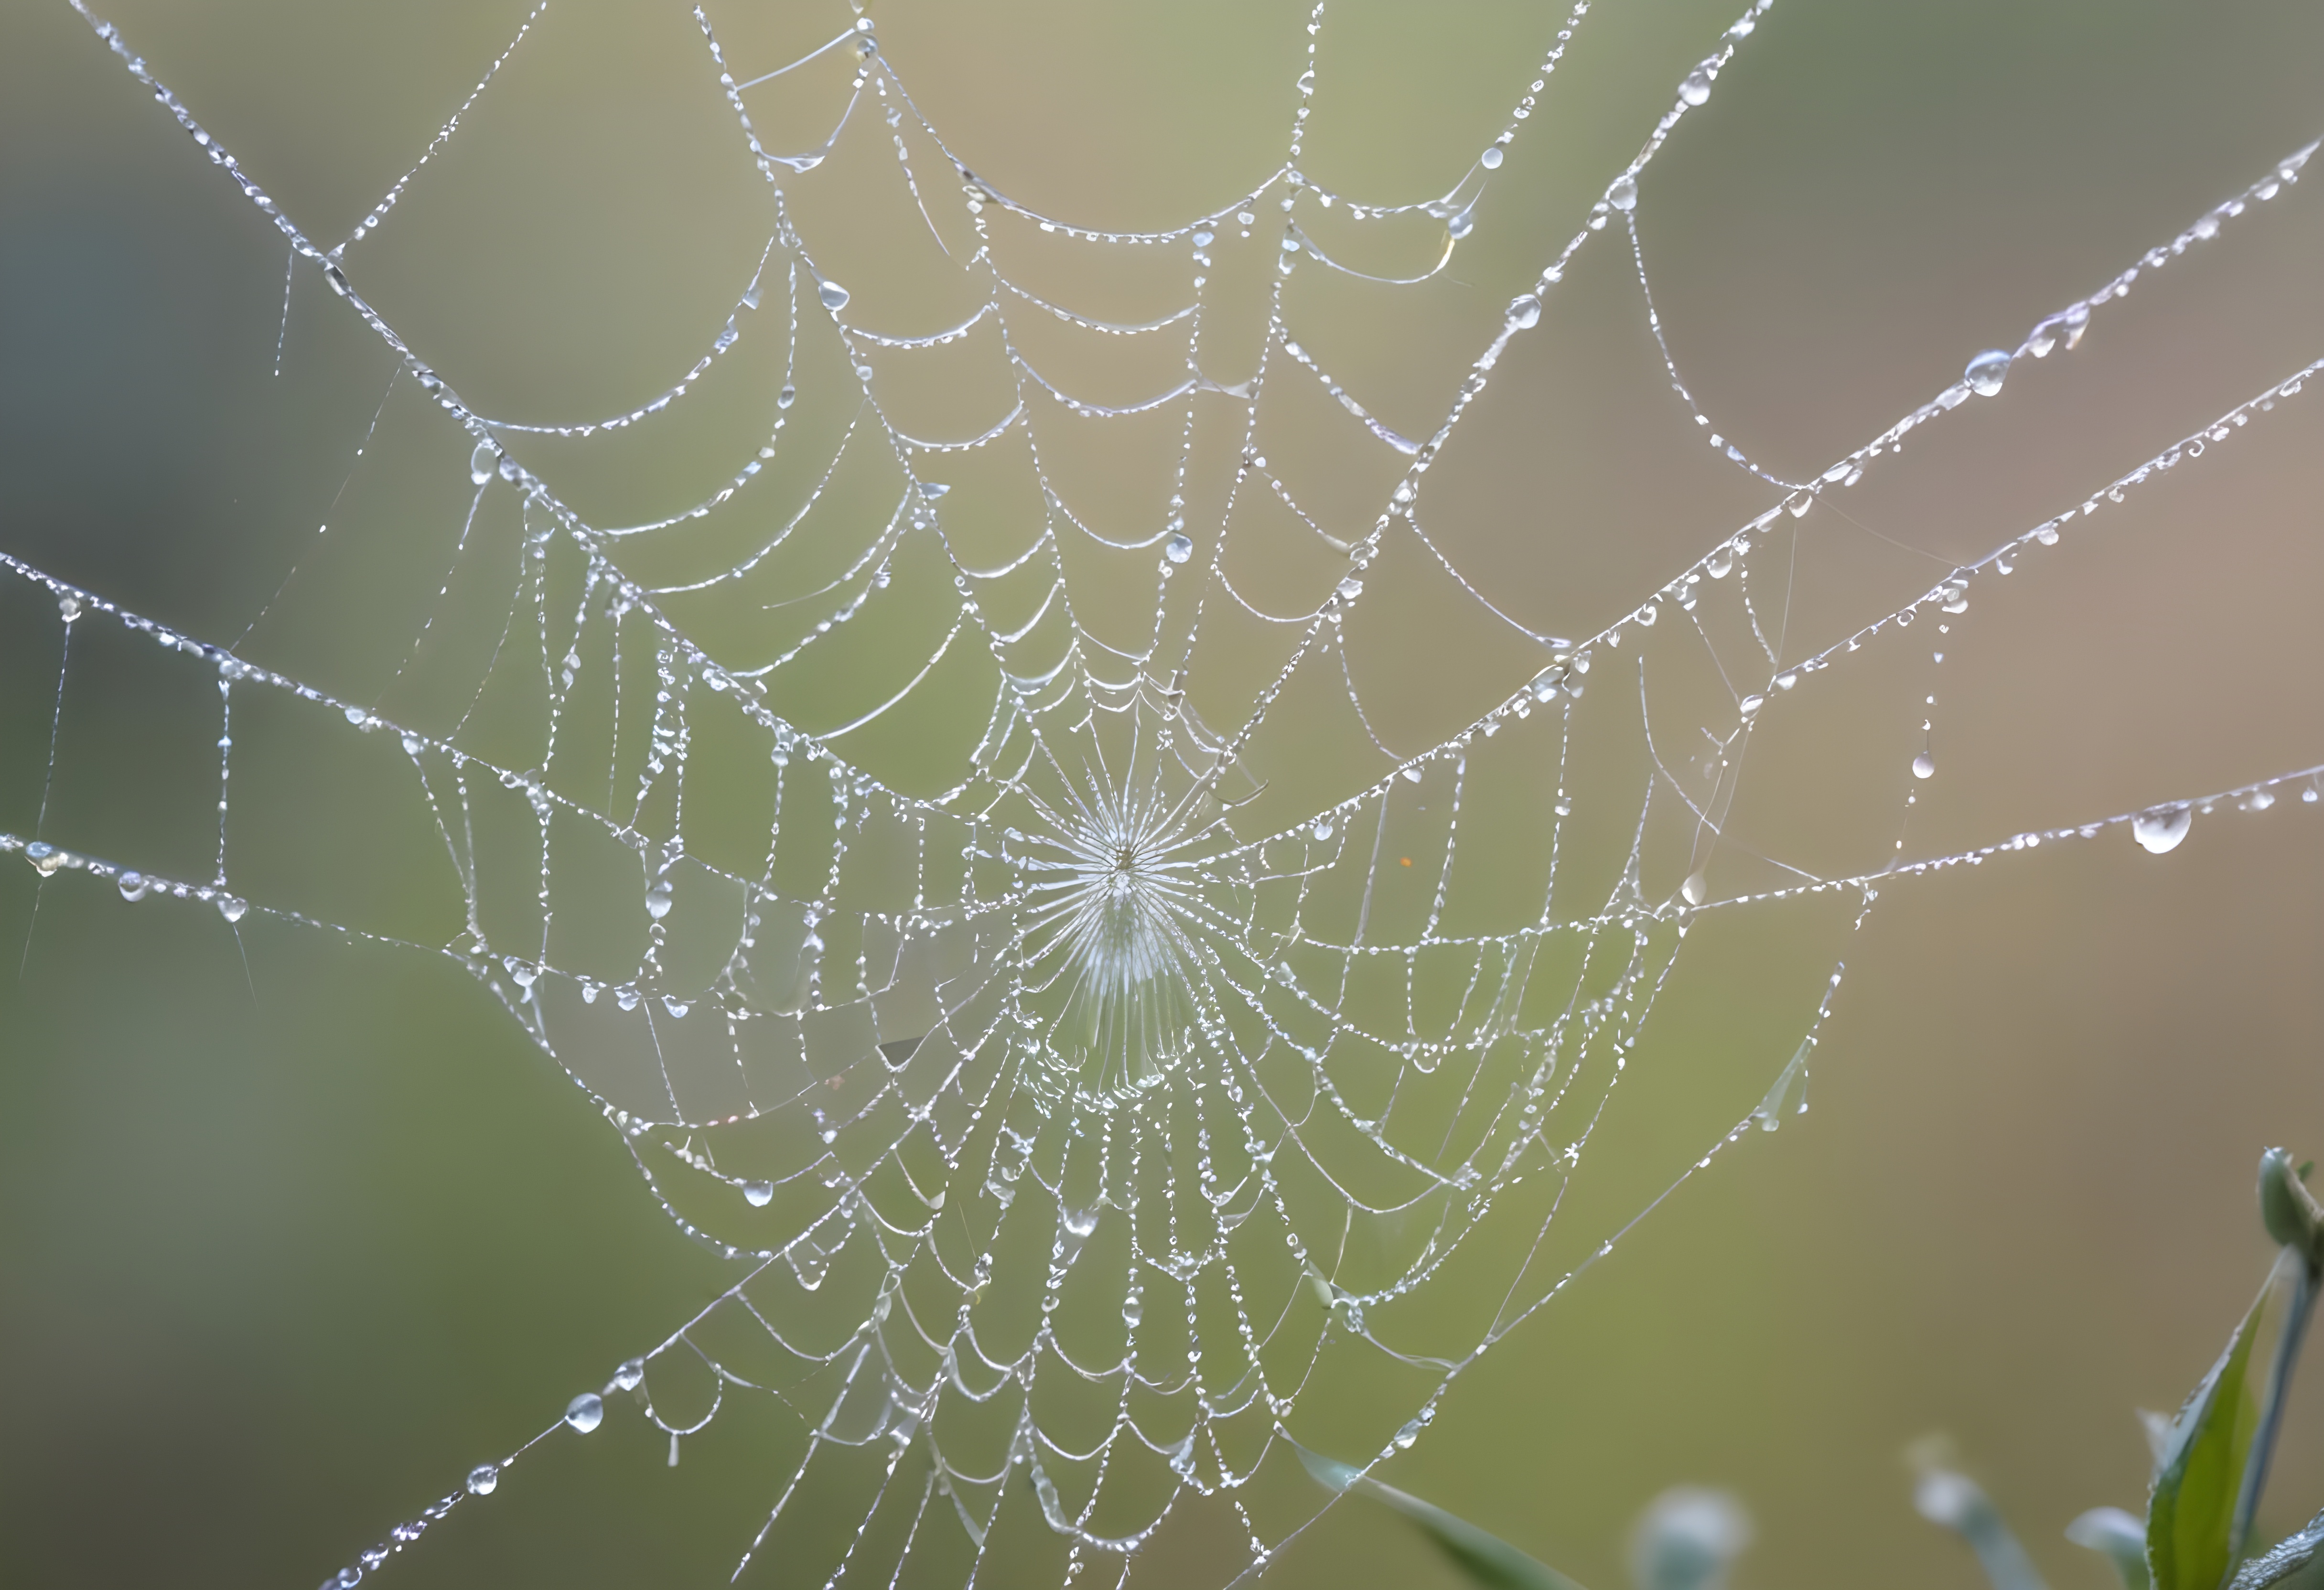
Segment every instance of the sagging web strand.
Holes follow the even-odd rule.
[[[1924,617],[1960,613],[1976,581],[2006,574],[2163,473],[2193,464],[2302,391],[2311,364],[1840,642],[1784,661],[1783,602],[1753,595],[1753,555],[2016,361],[2071,348],[2142,271],[2153,271],[2294,181],[2312,145],[1807,482],[1789,482],[1747,458],[1696,403],[1655,314],[1635,213],[1655,153],[1755,32],[1766,3],[1729,29],[1476,359],[1437,430],[1403,437],[1334,379],[1286,318],[1283,288],[1296,269],[1364,274],[1313,236],[1313,216],[1337,204],[1360,221],[1428,218],[1443,228],[1440,273],[1588,13],[1578,5],[1501,133],[1443,199],[1373,206],[1319,187],[1298,169],[1323,7],[1310,20],[1284,163],[1251,193],[1186,226],[1127,234],[1084,229],[1032,210],[961,161],[920,114],[864,19],[801,60],[740,82],[696,12],[774,214],[767,250],[729,321],[682,381],[628,413],[561,427],[490,419],[467,406],[355,290],[345,269],[530,30],[343,244],[313,244],[218,145],[109,24],[80,7],[117,56],[467,435],[474,493],[458,550],[491,492],[521,501],[526,536],[506,626],[467,711],[447,732],[320,691],[0,554],[0,567],[53,596],[68,642],[78,624],[115,622],[216,673],[220,853],[213,877],[176,879],[51,842],[1,833],[47,879],[109,879],[126,896],[209,905],[454,960],[482,981],[622,1134],[650,1195],[687,1236],[738,1266],[716,1300],[331,1581],[351,1585],[468,1496],[495,1491],[515,1461],[567,1428],[586,1431],[627,1392],[677,1458],[732,1392],[797,1421],[795,1461],[746,1532],[736,1575],[774,1549],[818,1467],[883,1453],[830,1570],[897,1582],[915,1559],[973,1582],[1001,1525],[1010,1473],[1065,1548],[1061,1576],[1135,1551],[1185,1507],[1223,1504],[1240,1521],[1255,1567],[1312,1516],[1279,1513],[1255,1482],[1280,1465],[1301,1399],[1355,1346],[1416,1373],[1377,1456],[1410,1447],[1448,1384],[1620,1235],[1561,1269],[1545,1255],[1555,1213],[1693,925],[1706,914],[1831,896],[1858,926],[1889,879],[2126,827],[2167,850],[2197,811],[2315,801],[2319,771],[1842,877],[1763,858],[1776,881],[1714,896],[1703,864],[1724,833],[1751,731],[1816,676]],[[1579,643],[1527,628],[1481,593],[1423,526],[1423,483],[1516,340],[1531,332],[1577,253],[1618,220],[1636,259],[1646,315],[1676,392],[1711,446],[1784,496],[1618,620]],[[447,944],[323,919],[233,892],[225,841],[237,691],[281,693],[401,747],[466,904],[462,930]],[[768,444],[723,486],[683,512],[637,526],[586,523],[501,439],[528,432],[583,439],[650,421],[677,405],[778,299],[786,371]],[[982,300],[964,320],[932,335],[891,336],[845,317],[851,294],[819,266],[785,198],[868,103],[890,128],[899,174],[932,236],[949,164],[974,244],[954,259]],[[1483,612],[1541,648],[1539,674],[1450,740],[1399,752],[1377,731],[1340,635],[1390,538],[1408,535]],[[1608,886],[1575,903],[1573,735],[1591,664],[1675,612],[1735,705],[1697,779],[1651,740],[1625,861]],[[882,448],[902,481],[887,517],[839,573],[765,608],[819,612],[765,660],[722,662],[692,639],[677,605],[709,592],[753,592],[795,537],[835,534],[811,517],[855,448]],[[785,460],[803,336],[819,312],[845,353],[853,387],[809,395],[853,407],[798,506],[757,547],[705,576],[649,582],[621,550],[717,519],[761,472]],[[890,698],[815,733],[770,704],[770,682],[844,626],[884,623],[908,551],[933,546],[958,596],[924,665]],[[1098,421],[1184,410],[1173,494],[1146,532],[1093,528],[1053,483],[1033,432],[1044,403]],[[1279,352],[1285,383],[1314,381],[1358,427],[1351,444],[1406,461],[1377,522],[1335,535],[1256,450],[1257,419]],[[918,798],[887,787],[833,748],[916,697],[964,639],[988,653],[996,680],[982,739],[956,784]],[[1171,314],[1132,325],[1084,316],[1010,280],[992,252],[997,225],[1101,245],[1186,249],[1192,298]],[[1270,712],[1296,683],[1321,671],[1381,761],[1359,791],[1293,821],[1252,824],[1264,790],[1247,767]],[[1463,801],[1494,780],[1519,780],[1544,811],[1548,858],[1536,916],[1503,932],[1450,924]],[[1001,345],[1014,406],[960,439],[907,436],[881,406],[872,356],[906,356],[989,331]],[[761,736],[774,815],[752,868],[689,847],[685,799],[698,728],[730,713]],[[956,547],[925,470],[946,456],[1019,441],[1046,509],[1038,538],[996,565]],[[1082,400],[1043,376],[1014,335],[1018,316],[1046,316],[1084,333],[1185,340],[1185,376],[1127,405]],[[1247,490],[1345,561],[1313,607],[1283,611],[1237,588],[1230,537]],[[1208,272],[1278,224],[1263,348],[1254,374],[1210,380],[1198,360]],[[778,155],[753,131],[747,94],[813,61],[853,63],[846,109],[819,148]],[[462,733],[503,657],[534,651],[544,681],[543,757],[530,770],[481,758]],[[1234,727],[1213,730],[1188,701],[1203,639],[1228,619],[1265,626],[1287,642]],[[503,796],[528,806],[537,837],[536,935],[488,933],[491,856],[479,853],[478,814]],[[1130,644],[1075,611],[1066,546],[1157,555],[1151,626]],[[1240,405],[1243,439],[1224,514],[1204,549],[1185,514],[1199,401]],[[619,911],[644,916],[646,949],[626,976],[559,963],[558,913]],[[1805,1068],[1841,979],[1836,970],[1765,1099],[1679,1180],[1757,1124],[1804,1107]],[[1649,817],[1658,795],[1690,813],[1692,850],[1675,895],[1650,899]],[[616,903],[589,895],[554,861],[587,840],[634,858],[641,889]],[[731,917],[731,949],[707,970],[680,970],[678,929]],[[995,1288],[1038,1302],[1016,1348],[979,1325]],[[1088,1417],[1071,1429],[1044,1425],[1035,1384],[1088,1389]],[[599,1078],[595,1055],[650,1055],[654,1098]],[[691,1364],[712,1393],[698,1411],[656,1399],[657,1376]],[[1383,902],[1406,869],[1424,886],[1413,913],[1391,921]],[[576,724],[611,718],[611,749],[592,758]],[[1738,656],[1707,619],[1719,608],[1752,639]],[[578,598],[552,604],[553,572],[577,566]]]

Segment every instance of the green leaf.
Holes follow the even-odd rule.
[[[2194,1391],[2173,1422],[2153,1482],[2146,1527],[2146,1550],[2154,1590],[2218,1590],[2233,1562],[2236,1510],[2260,1412],[2246,1375],[2259,1318],[2273,1289],[2273,1279],[2246,1313],[2220,1359]]]
[[[1471,1582],[1489,1590],[1582,1590],[1572,1580],[1456,1515],[1380,1482],[1351,1466],[1317,1455],[1294,1442],[1294,1448],[1311,1476],[1332,1491],[1369,1495],[1402,1513],[1430,1538]]]

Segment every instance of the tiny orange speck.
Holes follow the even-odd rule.
[[[1408,868],[1413,865],[1411,858],[1407,857],[1404,857],[1400,859],[1400,865],[1404,867]]]

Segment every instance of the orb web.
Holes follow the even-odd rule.
[[[555,13],[538,9],[415,163],[337,244],[306,232],[107,20],[83,7],[94,33],[288,246],[290,273],[385,351],[389,463],[448,503],[441,579],[359,688],[268,661],[268,620],[307,602],[298,565],[242,636],[189,634],[2,552],[0,567],[51,612],[60,723],[92,630],[201,703],[217,728],[215,761],[159,771],[217,795],[216,865],[190,873],[79,835],[44,799],[29,832],[0,836],[44,881],[451,959],[596,1103],[674,1230],[731,1265],[721,1293],[494,1456],[445,1455],[459,1483],[355,1555],[330,1583],[360,1583],[507,1484],[540,1445],[641,1420],[679,1457],[715,1420],[758,1410],[757,1512],[733,1526],[738,1582],[937,1584],[1124,1576],[1181,1520],[1236,1542],[1229,1575],[1265,1563],[1323,1510],[1293,1444],[1318,1439],[1360,1463],[1412,1447],[1455,1378],[1609,1249],[1626,1225],[1566,1240],[1560,1207],[1666,992],[1720,922],[1793,913],[1828,942],[1783,1052],[1752,1057],[1754,1104],[1686,1170],[1801,1111],[1848,940],[1887,890],[1930,873],[2115,833],[2163,854],[2205,813],[2317,803],[2316,767],[1959,848],[1914,849],[1917,792],[1942,776],[1933,683],[1980,594],[2167,479],[2226,467],[2247,429],[2298,425],[2306,362],[1961,563],[1907,559],[1848,588],[1852,608],[1794,620],[1805,526],[1849,517],[1855,489],[2123,315],[2131,285],[2286,207],[2313,145],[2292,152],[2095,288],[1927,382],[1931,395],[1799,479],[1750,455],[1688,387],[1648,270],[1655,158],[1775,26],[1763,0],[1703,36],[1641,143],[1603,172],[1457,352],[1373,391],[1345,306],[1389,317],[1483,245],[1506,188],[1528,180],[1528,123],[1585,60],[1587,5],[1549,32],[1496,137],[1427,199],[1331,186],[1302,167],[1333,19],[1317,5],[1284,87],[1280,161],[1250,189],[1162,230],[1106,230],[1025,202],[923,111],[871,17],[838,14],[812,48],[750,52],[696,11],[706,90],[763,203],[763,246],[696,362],[629,407],[580,420],[505,414],[462,394],[456,363],[364,293],[365,253]],[[1459,480],[1555,362],[1541,353],[1582,271],[1619,262],[1675,412],[1753,504],[1567,637],[1467,520]],[[364,913],[269,855],[238,734],[279,767],[309,754],[359,765],[400,832],[429,895]],[[1870,825],[1769,841],[1743,777],[1753,744],[1862,676],[1901,731]],[[694,494],[631,515],[595,455],[687,425],[697,408],[757,421]]]

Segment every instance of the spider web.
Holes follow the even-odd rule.
[[[1909,558],[1854,585],[1855,611],[1805,613],[1800,528],[2038,362],[2068,354],[2147,277],[2288,193],[2310,144],[1802,479],[1751,457],[1694,399],[1655,310],[1642,215],[1655,156],[1762,32],[1765,0],[1705,39],[1644,142],[1604,179],[1450,366],[1369,391],[1333,307],[1388,315],[1472,251],[1499,184],[1522,180],[1529,124],[1586,36],[1586,4],[1553,32],[1496,139],[1433,199],[1335,190],[1301,168],[1328,17],[1309,14],[1278,167],[1235,199],[1163,231],[1096,230],[1022,202],[924,115],[868,17],[841,18],[813,49],[751,54],[695,13],[731,136],[763,179],[764,246],[728,317],[685,375],[627,410],[574,422],[504,417],[468,400],[362,290],[364,249],[549,14],[538,9],[420,159],[337,244],[309,237],[99,15],[94,32],[287,242],[290,291],[315,276],[393,359],[364,449],[394,413],[390,467],[457,489],[451,556],[433,599],[364,691],[267,666],[263,627],[300,604],[302,562],[242,637],[190,635],[2,553],[15,584],[54,606],[58,657],[50,772],[83,651],[134,639],[160,693],[199,685],[217,752],[189,781],[217,797],[216,867],[198,877],[76,842],[65,811],[0,840],[42,877],[454,959],[598,1107],[674,1227],[733,1266],[719,1296],[328,1580],[352,1585],[520,1476],[538,1445],[638,1420],[683,1447],[740,1407],[762,1412],[758,1516],[736,1521],[735,1577],[927,1585],[1123,1576],[1170,1524],[1239,1541],[1224,1577],[1268,1563],[1325,1504],[1296,1459],[1303,1431],[1361,1461],[1412,1447],[1455,1378],[1610,1248],[1626,1226],[1560,1246],[1554,1218],[1694,933],[1789,913],[1839,949],[1893,882],[2116,831],[2165,852],[2202,813],[2318,800],[2318,767],[1963,848],[1914,849],[1916,792],[1937,770],[1935,673],[1978,594],[2168,477],[2211,468],[2249,428],[2284,424],[2319,363],[2302,365],[1932,582]],[[1624,594],[1586,635],[1550,634],[1461,523],[1460,473],[1502,390],[1540,381],[1568,276],[1620,262],[1684,418],[1754,500],[1708,550]],[[1862,677],[1905,731],[1877,755],[1882,831],[1802,835],[1754,813],[1742,774],[1751,747]],[[327,876],[272,856],[246,758],[350,758],[376,788],[360,842],[410,847],[413,897],[339,910]],[[699,407],[760,416],[745,460],[677,509],[622,517],[595,455]],[[1846,972],[1817,965],[1760,1100],[1693,1163],[1805,1107],[1809,1067]],[[1413,635],[1439,655],[1416,700]]]

